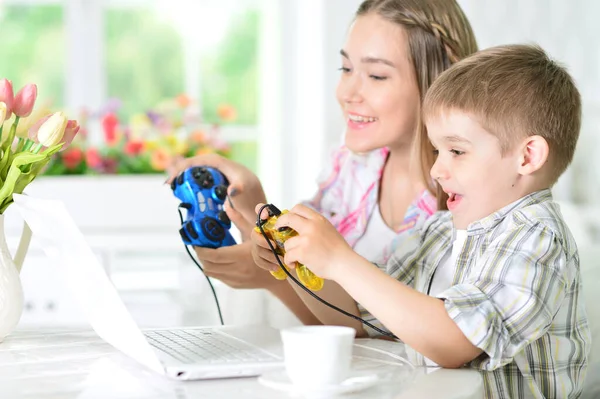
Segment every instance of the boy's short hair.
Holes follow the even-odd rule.
[[[428,91],[424,100],[423,111],[425,120],[450,110],[458,110],[471,114],[488,131],[498,137],[503,155],[510,150],[515,142],[528,136],[538,135],[544,138],[549,146],[548,162],[550,167],[548,175],[550,185],[554,184],[570,163],[573,157],[581,126],[581,101],[580,94],[572,78],[565,68],[550,59],[543,49],[535,45],[505,45],[485,49],[457,63],[439,76]]]

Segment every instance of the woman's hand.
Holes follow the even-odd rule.
[[[207,154],[188,158],[179,159],[173,164],[168,169],[169,176],[165,183],[170,184],[174,178],[178,176],[181,172],[193,166],[208,166],[217,169],[226,176],[230,184],[228,190],[228,194],[234,206],[239,211],[248,219],[255,217],[254,206],[258,203],[267,201],[261,184],[257,176],[245,166],[216,154]]]
[[[196,254],[202,265],[207,276],[218,279],[230,287],[246,289],[262,288],[270,290],[281,281],[275,280],[271,274],[255,265],[251,253],[252,242],[248,241],[240,244],[231,246],[214,249],[206,248],[195,248]]]
[[[275,280],[269,273],[259,268],[254,264],[251,253],[252,243],[247,240],[253,229],[253,225],[241,215],[242,214],[225,203],[224,209],[231,220],[241,232],[244,241],[241,244],[214,249],[195,247],[195,251],[198,258],[201,262],[207,276],[218,279],[227,285],[233,288],[243,288],[247,289],[258,288],[263,288],[271,290],[279,281]]]

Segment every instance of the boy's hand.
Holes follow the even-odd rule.
[[[264,236],[259,232],[253,230],[250,235],[250,238],[252,242],[252,257],[256,265],[265,270],[270,271],[276,271],[280,269],[279,263],[277,261]],[[261,219],[265,220],[269,217],[267,209],[263,209],[261,216]],[[266,204],[260,203],[255,206],[255,211],[258,216],[258,211]],[[271,244],[273,248],[277,248],[277,244],[271,240]],[[280,257],[282,263],[284,258]]]
[[[286,214],[281,215],[278,219],[275,227],[279,228],[287,226],[298,232],[298,236],[288,239],[285,243],[285,263],[291,267],[295,262],[303,264],[320,277],[327,279],[335,280],[339,274],[344,272],[344,265],[348,260],[356,255],[352,249],[329,221],[319,213],[304,205],[296,205]]]
[[[280,269],[280,267],[274,255],[262,234],[255,231],[250,232],[250,240],[252,243],[252,257],[256,265],[265,270],[270,271],[276,271]],[[277,248],[277,244],[275,242],[271,241],[272,248]],[[280,257],[281,261],[285,261]]]

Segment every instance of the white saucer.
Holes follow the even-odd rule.
[[[287,373],[283,370],[272,372],[263,374],[257,379],[260,383],[266,386],[277,390],[286,391],[292,393],[296,393],[311,397],[327,397],[334,395],[360,391],[373,386],[381,381],[376,374],[362,374],[356,373],[339,384],[319,387],[305,387],[293,385]]]

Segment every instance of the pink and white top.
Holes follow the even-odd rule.
[[[317,210],[330,221],[353,248],[362,247],[359,253],[372,262],[384,265],[405,235],[418,228],[436,211],[436,198],[425,190],[409,205],[400,228],[395,232],[384,223],[376,223],[379,216],[378,196],[379,187],[384,165],[389,153],[387,147],[364,154],[357,154],[342,146],[334,152],[332,160],[319,179],[319,189],[313,199],[304,203]],[[372,252],[366,251],[365,245],[360,245],[361,240],[378,235],[384,239]]]

